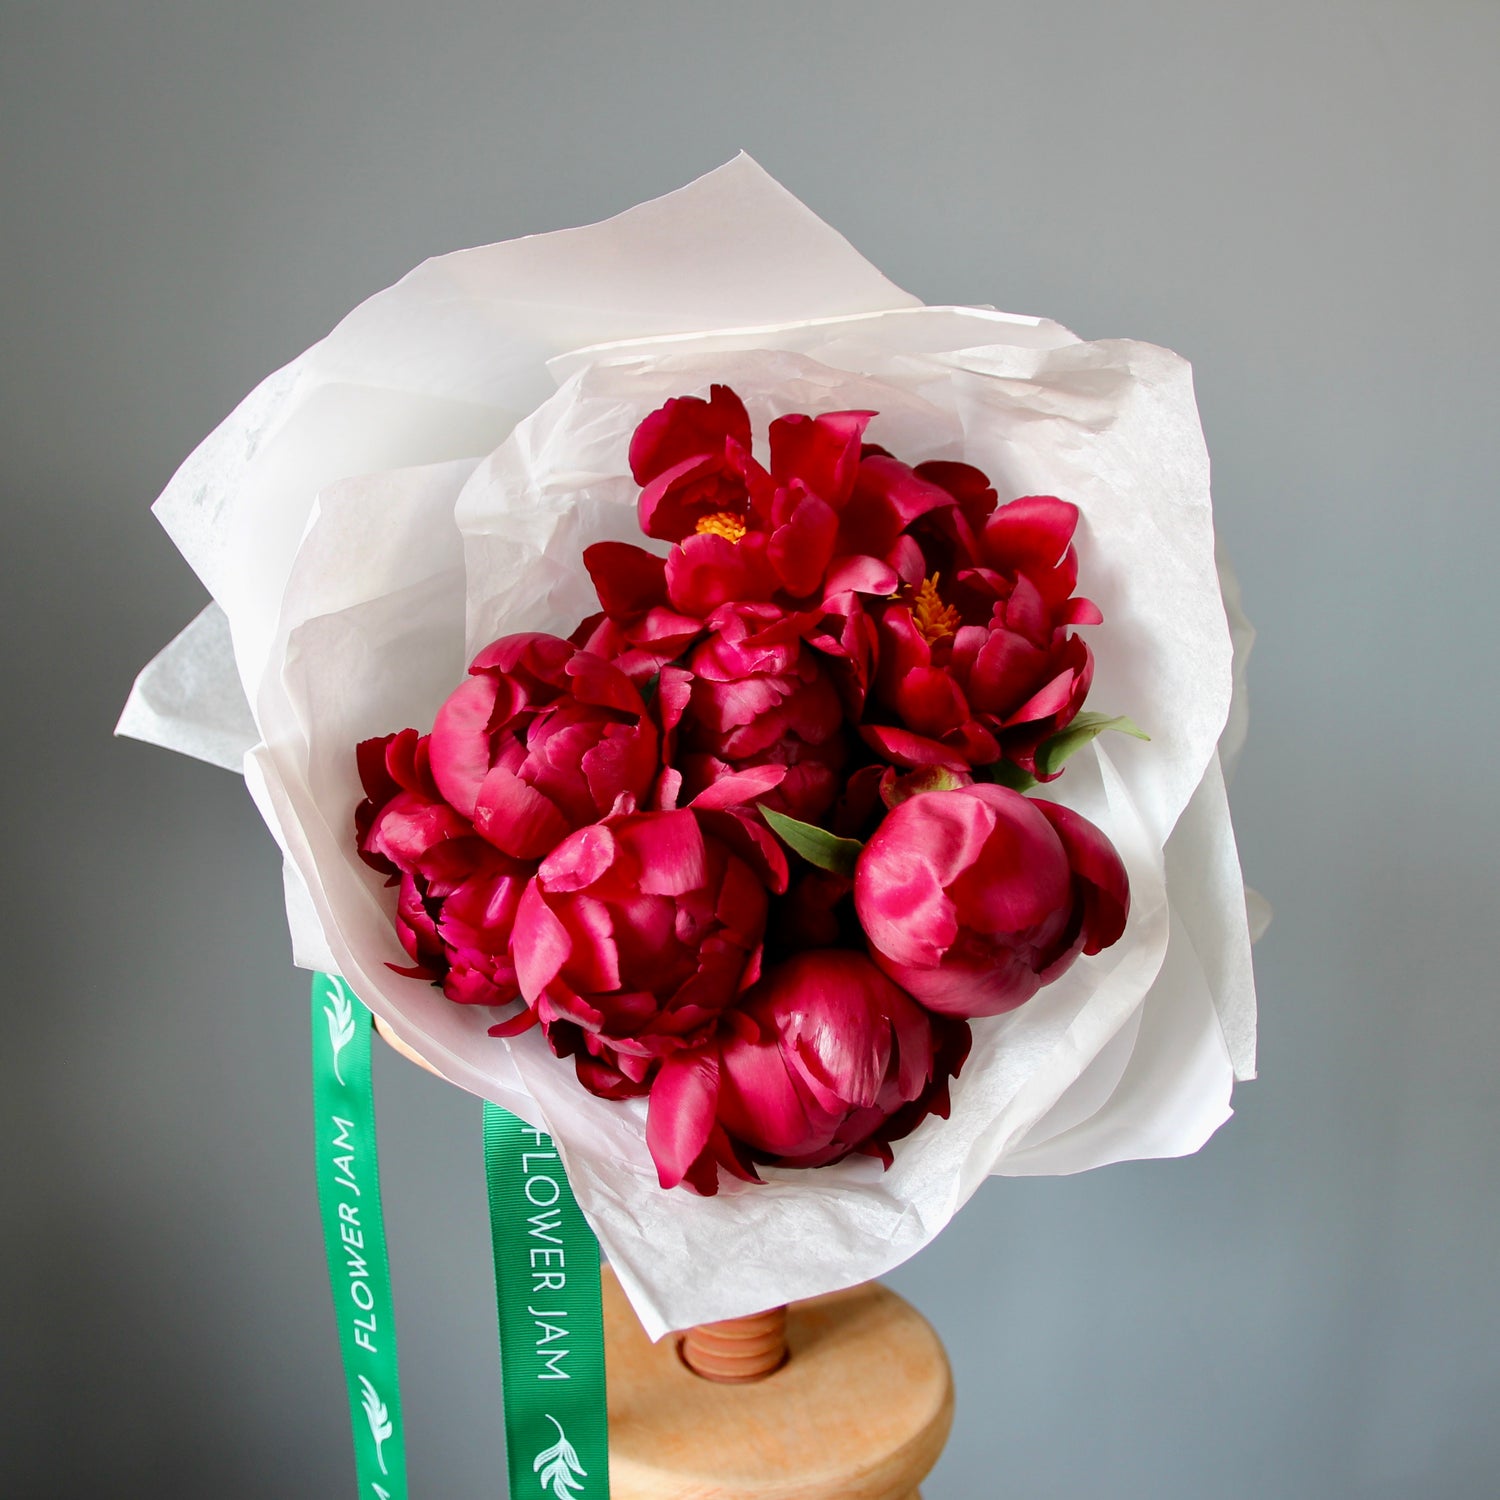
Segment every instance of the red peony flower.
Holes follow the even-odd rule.
[[[540,859],[571,831],[599,820],[623,797],[645,802],[658,770],[658,734],[638,690],[617,667],[554,636],[522,633],[496,640],[472,661],[469,679],[450,695],[437,714],[430,740],[431,771],[442,797],[496,848],[519,859]]]
[[[786,889],[786,861],[766,830],[729,812],[683,810],[612,815],[565,838],[542,862],[519,904],[512,949],[527,1010],[506,1028],[513,1032],[540,1020],[556,1053],[575,1056],[579,1080],[595,1094],[615,1099],[641,1093],[662,1058],[700,1044],[712,1033],[722,1015],[759,976],[769,893]]]
[[[1068,627],[1099,623],[1102,617],[1091,601],[1074,596],[1078,563],[1071,539],[1079,517],[1076,507],[1050,496],[1025,497],[996,509],[976,528],[983,504],[972,470],[963,465],[924,465],[918,472],[952,486],[954,505],[925,512],[908,541],[920,545],[923,573],[891,602],[871,607],[878,615],[878,666],[871,693],[876,720],[861,730],[873,748],[899,765],[985,765],[1003,757],[1041,780],[1035,754],[1043,741],[1068,725],[1082,707],[1092,680],[1093,662],[1088,646]]]
[[[752,1162],[801,1167],[828,1164],[857,1151],[892,1161],[890,1142],[907,1134],[930,1112],[947,1117],[949,1077],[956,1076],[969,1047],[968,1026],[929,1015],[860,953],[839,949],[805,951],[772,968],[741,1004],[737,1027],[726,1027],[716,1047],[667,1060],[651,1089],[647,1139],[664,1188],[685,1180],[703,1194],[715,1193],[719,1166],[741,1177],[754,1177]]]
[[[856,411],[782,417],[769,425],[769,468],[752,457],[749,418],[738,396],[726,386],[714,385],[708,400],[690,396],[671,399],[639,424],[630,449],[631,471],[642,489],[637,508],[645,534],[676,544],[663,563],[641,549],[615,543],[596,544],[585,556],[606,614],[636,646],[658,637],[665,614],[702,620],[722,604],[770,601],[802,606],[821,602],[837,547],[841,511],[852,493],[859,466],[862,434],[873,413]],[[886,568],[872,576],[861,566],[861,577],[873,587],[891,588],[897,580]]]
[[[361,743],[357,760],[367,799],[356,810],[357,845],[364,860],[399,886],[395,924],[399,939],[414,965],[397,971],[440,984],[448,998],[461,1003],[505,1005],[520,994],[510,953],[512,926],[521,894],[534,869],[532,864],[509,857],[475,833],[472,825],[441,798],[429,765],[430,738],[410,729]]]
[[[684,537],[666,560],[665,580],[672,607],[684,614],[702,617],[722,603],[773,600],[791,608],[819,603],[828,591],[828,575],[837,550],[840,512],[849,499],[857,475],[862,433],[874,413],[850,410],[813,416],[789,414],[770,423],[768,470],[751,461],[744,467],[745,493],[743,503],[697,518],[694,535]]]
[[[643,420],[632,437],[629,454],[632,476],[643,489],[637,505],[641,529],[649,536],[676,543],[693,534],[699,522],[718,513],[742,514],[747,505],[749,476],[756,468],[751,457],[751,420],[737,394],[726,385],[712,385],[708,401],[692,395],[671,399]]]
[[[1129,907],[1128,878],[1118,854],[1100,829],[1069,809],[991,784],[914,795],[889,812],[859,857],[855,875],[855,906],[876,963],[929,1010],[967,1018],[1011,1011],[1065,971],[1080,953],[1096,954],[1122,935]]]
[[[722,777],[755,766],[785,766],[786,776],[764,799],[773,808],[804,820],[816,820],[831,807],[838,793],[848,745],[843,704],[820,655],[802,642],[798,620],[770,604],[730,604],[719,607],[706,622],[708,631],[682,667],[668,667],[662,672],[658,699],[668,747],[666,758],[683,776],[681,795],[686,801]]]

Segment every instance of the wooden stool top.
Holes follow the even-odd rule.
[[[791,1357],[779,1371],[747,1385],[715,1383],[695,1375],[680,1359],[677,1335],[651,1345],[608,1267],[604,1282],[612,1493],[617,1500],[911,1500],[941,1452],[953,1419],[953,1388],[947,1358],[934,1332],[919,1314],[892,1291],[873,1283],[791,1305],[786,1328]]]

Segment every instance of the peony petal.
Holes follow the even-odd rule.
[[[823,585],[824,600],[830,600],[850,591],[884,597],[894,593],[901,583],[900,575],[886,562],[878,558],[861,554],[837,557],[830,566]]]
[[[635,863],[639,890],[648,895],[677,896],[703,887],[706,877],[706,857],[702,832],[696,817],[689,810],[639,815],[621,824],[616,834],[618,843],[630,852]]]
[[[998,953],[970,963],[945,964],[939,967],[897,964],[876,951],[873,956],[883,970],[927,1010],[941,1016],[968,1019],[1004,1014],[1021,1006],[1042,988],[1043,978],[1016,953]]]
[[[699,1053],[670,1056],[663,1064],[651,1087],[645,1137],[662,1188],[671,1188],[682,1182],[707,1144],[714,1125],[719,1092],[719,1064],[713,1054]]]
[[[775,578],[765,556],[765,537],[753,532],[737,543],[712,533],[688,536],[667,558],[665,568],[669,597],[674,610],[701,620],[723,603],[770,598],[775,588]]]
[[[979,530],[996,506],[998,497],[987,476],[979,469],[966,463],[949,461],[929,461],[914,466],[917,476],[944,489],[955,499],[965,520],[972,529]]]
[[[817,495],[807,494],[800,499],[789,521],[774,530],[768,546],[768,558],[787,593],[799,598],[811,595],[820,588],[831,557],[839,528],[838,513]]]
[[[518,908],[512,942],[518,982],[523,996],[534,1005],[561,971],[571,953],[571,944],[567,930],[549,908],[534,879],[523,894]]]
[[[514,1015],[488,1027],[488,1035],[497,1038],[506,1038],[519,1035],[529,1030],[537,1024],[538,1018],[534,1010],[526,1005]]]
[[[754,766],[719,777],[695,797],[689,805],[698,811],[711,811],[739,805],[763,795],[779,785],[787,776],[787,767],[778,765]]]
[[[816,1097],[829,1111],[874,1105],[893,1055],[889,1010],[906,1000],[894,984],[861,953],[831,948],[802,953],[769,970],[757,995],[780,1022],[784,1044],[803,1072]]]
[[[568,931],[570,952],[565,968],[567,983],[582,996],[597,996],[619,990],[621,983],[619,956],[614,937],[611,911],[604,902],[578,894],[567,900],[558,900],[552,910]]]
[[[784,1157],[811,1148],[820,1142],[809,1114],[809,1100],[797,1090],[789,1075],[778,1042],[772,1038],[760,1040],[735,1039],[723,1044],[720,1060],[719,1118],[731,1136],[762,1152]]]
[[[855,872],[854,900],[861,925],[873,948],[900,963],[937,965],[958,936],[957,916],[933,860],[933,844],[943,833],[927,819],[904,819],[891,827],[906,809],[925,799],[918,796],[889,814],[860,856]],[[915,821],[916,826],[909,834],[902,825]]]
[[[976,712],[1003,718],[1024,702],[1045,678],[1048,657],[1027,640],[1002,628],[990,630],[978,652],[966,682],[970,704]]]
[[[777,894],[786,892],[789,880],[789,867],[784,846],[758,817],[747,816],[743,811],[731,810],[718,811],[711,810],[698,813],[703,830],[745,863],[767,889]]]
[[[473,818],[480,788],[490,768],[490,748],[489,727],[498,692],[497,683],[487,675],[468,677],[447,699],[437,713],[429,745],[430,765],[435,781],[445,800],[467,817]]]
[[[387,750],[404,735],[416,736],[415,730],[404,730],[397,734],[387,735],[361,741],[355,746],[356,766],[366,797],[378,807],[393,798],[401,788],[401,782],[387,764]]]
[[[503,766],[497,766],[484,777],[473,813],[474,828],[486,839],[504,852],[520,859],[539,859],[548,854],[570,831],[568,824],[556,805],[545,795]]]
[[[958,749],[895,726],[866,724],[860,726],[860,735],[871,748],[888,760],[909,769],[924,767],[945,767],[965,773],[970,765]]]
[[[1056,565],[1066,553],[1077,525],[1079,511],[1075,505],[1051,496],[1029,496],[1017,499],[994,510],[985,527],[983,543],[985,554],[993,566],[1012,574],[1028,568],[1046,569]]]
[[[664,559],[637,546],[613,541],[603,541],[584,548],[582,555],[605,613],[611,617],[628,618],[644,614],[653,607],[664,606],[667,602]]]
[[[378,813],[371,827],[367,842],[372,850],[386,856],[402,869],[410,869],[438,843],[472,834],[472,829],[468,822],[446,804],[429,802],[412,793],[401,793]]]
[[[1129,881],[1122,860],[1107,836],[1086,818],[1067,807],[1038,798],[1030,802],[1049,822],[1061,841],[1074,876],[1084,887],[1083,952],[1093,955],[1114,944],[1122,936],[1130,908]]]
[[[864,431],[875,413],[870,411],[842,411],[813,416],[794,414],[775,419],[769,427],[770,466],[773,477],[784,487],[795,481],[836,509],[842,508],[853,486]]]
[[[614,862],[617,855],[616,841],[608,823],[598,823],[576,831],[551,850],[538,866],[538,874],[546,891],[571,892],[583,889],[600,881]]]
[[[694,396],[673,397],[644,419],[633,434],[629,449],[629,464],[636,484],[644,487],[668,469],[687,458],[708,453],[722,453],[727,440],[747,449],[751,446],[750,419],[739,396],[727,385],[713,384],[708,400]]]
[[[1040,647],[1047,645],[1051,634],[1052,622],[1041,592],[1031,579],[1024,574],[1016,578],[1011,594],[1005,605],[1004,619],[1007,630],[1019,634]]]
[[[1057,615],[1058,623],[1064,625],[1095,625],[1103,623],[1103,614],[1092,601],[1081,597],[1071,598],[1062,608]]]
[[[1068,664],[1007,716],[1005,723],[1006,728],[1038,721],[1056,718],[1059,722],[1052,727],[1061,728],[1080,704],[1092,672],[1092,661],[1086,645],[1075,637],[1069,639],[1068,646],[1078,646],[1079,652],[1068,651],[1064,658]],[[1084,659],[1078,660],[1080,653]]]
[[[503,636],[493,641],[476,655],[469,668],[471,674],[497,674],[502,676],[523,673],[544,683],[560,686],[567,663],[576,651],[570,642],[543,632],[528,631]]]
[[[907,465],[887,455],[876,455],[864,459],[859,466],[858,487],[861,498],[869,501],[893,518],[898,530],[903,530],[919,517],[937,509],[954,505],[954,498],[947,490],[921,477]]]
[[[955,806],[965,803],[982,805],[989,814],[988,829],[979,847],[965,850],[960,864],[944,873],[944,880],[964,928],[989,935],[1025,932],[1070,905],[1070,884],[1066,855],[1056,834],[1033,800],[1000,785],[978,784],[954,792],[934,794],[934,799]]]
[[[937,739],[962,726],[969,719],[969,707],[959,686],[947,670],[928,666],[913,667],[902,680],[895,696],[895,705],[906,727],[916,732]]]

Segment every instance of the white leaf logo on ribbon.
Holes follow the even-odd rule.
[[[355,1022],[352,1000],[341,978],[329,975],[329,983],[332,989],[329,1005],[325,1006],[324,1011],[328,1024],[333,1053],[333,1066],[340,1087],[346,1086],[342,1076],[340,1061],[342,1050],[353,1039],[355,1032]]]
[[[588,1477],[572,1445],[568,1442],[561,1424],[550,1414],[545,1415],[557,1430],[559,1441],[536,1456],[533,1462],[533,1471],[539,1475],[539,1483],[544,1491],[550,1489],[557,1500],[572,1500],[572,1491],[581,1492],[583,1487],[577,1480]]]
[[[363,1393],[363,1406],[377,1450],[377,1457],[382,1474],[389,1474],[383,1455],[383,1443],[393,1434],[393,1427],[387,1408],[369,1379],[362,1374],[358,1377]]]

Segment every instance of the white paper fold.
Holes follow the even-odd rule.
[[[188,754],[224,768],[239,771],[246,752],[258,742],[259,734],[236,671],[228,619],[219,604],[210,603],[139,673],[114,732]]]
[[[601,224],[437,258],[357,309],[324,340],[264,384],[197,450],[158,502],[158,514],[217,601],[142,673],[119,728],[245,772],[287,860],[287,908],[297,962],[338,970],[397,1032],[458,1085],[505,1105],[558,1137],[581,1202],[651,1334],[850,1284],[887,1270],[929,1242],[986,1175],[1076,1171],[1114,1160],[1194,1151],[1227,1116],[1233,1077],[1253,1074],[1254,1001],[1246,904],[1220,770],[1244,737],[1231,697],[1250,637],[1227,621],[1215,559],[1207,464],[1187,366],[1168,351],[1130,342],[1084,343],[1055,323],[981,309],[920,307],[744,156],[682,190]],[[503,1044],[486,1035],[494,1016],[389,970],[402,961],[383,884],[354,854],[355,742],[410,725],[425,728],[476,648],[508,630],[569,630],[595,606],[579,553],[596,539],[640,540],[626,456],[633,427],[667,396],[704,392],[719,380],[744,396],[762,444],[766,422],[785,411],[877,410],[869,435],[906,459],[963,458],[987,470],[1002,494],[1059,493],[1080,505],[1081,589],[1103,609],[1090,707],[1131,714],[1153,737],[1091,746],[1045,792],[1099,822],[1127,861],[1134,905],[1125,937],[1011,1014],[979,1023],[949,1121],[929,1120],[899,1148],[889,1173],[865,1159],[811,1172],[773,1171],[766,1187],[728,1186],[716,1200],[660,1190],[644,1143],[644,1104],[615,1105],[586,1094],[535,1032]]]

